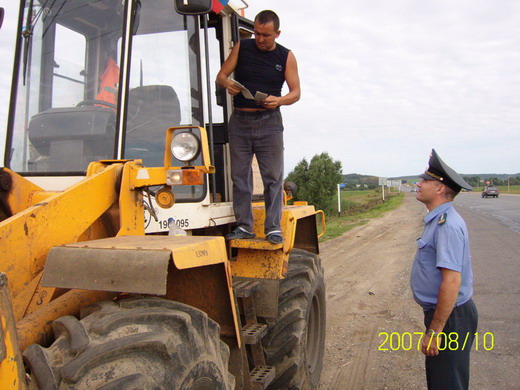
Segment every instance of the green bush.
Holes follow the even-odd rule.
[[[292,181],[297,185],[298,189],[295,196],[295,200],[307,201],[318,209],[323,210],[327,216],[337,212],[337,199],[335,195],[337,192],[337,185],[342,182],[343,178],[341,172],[342,171],[341,162],[335,161],[325,152],[319,155],[315,155],[309,164],[306,159],[301,160],[292,172],[288,174],[286,181]]]

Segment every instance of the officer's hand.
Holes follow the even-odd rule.
[[[261,103],[264,108],[273,110],[277,108],[280,104],[280,97],[269,95],[267,98],[262,101],[262,103]]]
[[[421,350],[424,355],[427,356],[436,356],[439,354],[438,343],[440,341],[438,336],[435,336],[431,337],[427,334],[425,334],[422,340]]]
[[[233,82],[229,80],[227,82],[226,89],[230,95],[234,96],[241,92],[241,90],[239,86]]]

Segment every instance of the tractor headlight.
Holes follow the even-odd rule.
[[[178,160],[184,162],[188,162],[193,160],[199,155],[200,149],[200,139],[194,134],[190,132],[179,132],[174,136],[170,146],[173,156]]]

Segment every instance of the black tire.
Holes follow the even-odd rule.
[[[35,344],[30,346],[24,353],[24,358],[40,390],[60,389],[93,390],[167,389],[230,390],[234,388],[234,378],[228,373],[229,349],[220,339],[220,329],[217,323],[209,319],[206,314],[197,309],[180,303],[157,298],[130,298],[118,302],[106,301],[97,303],[82,310],[81,321],[71,316],[60,317],[53,324],[56,341],[47,349]]]
[[[267,389],[314,389],[318,386],[323,365],[326,321],[326,302],[324,276],[320,257],[316,255],[300,249],[294,249],[289,257],[289,264],[287,277],[281,281],[280,287],[278,319],[274,320],[264,319],[270,328],[262,341],[266,357],[267,364],[276,367],[276,377]]]

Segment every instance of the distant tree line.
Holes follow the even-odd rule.
[[[484,187],[489,180],[490,185],[500,186],[515,185],[520,185],[520,176],[506,178],[490,177],[471,176],[469,177],[463,177],[471,186],[476,187]]]
[[[343,182],[345,185],[345,189],[350,190],[360,190],[375,189],[379,187],[379,178],[375,176],[364,175],[356,174],[348,174],[343,176]]]
[[[304,158],[297,164],[293,171],[289,173],[285,180],[287,182],[294,182],[297,188],[293,195],[295,200],[307,201],[318,209],[322,210],[328,215],[333,214],[337,208],[337,192],[338,184],[344,184],[346,190],[362,190],[379,188],[379,178],[375,176],[352,174],[343,175],[341,162],[333,159],[327,152],[315,155],[309,162]],[[487,180],[493,185],[502,186],[508,184],[508,177],[503,174],[501,179],[497,176],[487,177],[482,177],[478,175],[464,176],[464,179],[471,185],[477,189],[486,185]],[[509,177],[509,185],[520,185],[520,175],[515,177]],[[401,184],[414,183],[420,178],[401,179]]]

